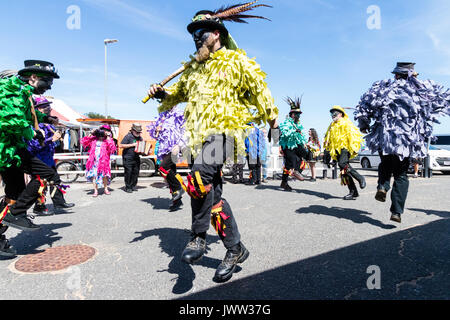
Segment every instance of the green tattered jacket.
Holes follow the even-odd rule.
[[[33,87],[25,83],[15,76],[7,79],[0,79],[0,171],[13,165],[20,165],[20,158],[16,153],[18,149],[27,147],[26,141],[33,139],[34,135],[33,125],[34,123],[31,108],[31,103],[29,99],[33,93]],[[36,114],[38,122],[43,122],[45,115],[37,110]]]

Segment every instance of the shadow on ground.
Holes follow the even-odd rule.
[[[184,249],[190,238],[190,232],[191,231],[171,228],[162,228],[158,229],[148,230],[135,233],[140,235],[133,239],[130,243],[138,242],[150,237],[157,237],[161,240],[159,246],[163,252],[172,258],[167,269],[160,270],[157,272],[166,272],[177,275],[172,281],[176,281],[172,290],[173,294],[182,294],[187,292],[192,289],[195,276],[195,274],[191,266],[181,261],[181,256]],[[211,258],[206,255],[195,265],[200,265],[209,268],[216,269],[221,261],[217,259]],[[209,250],[209,244],[220,242],[220,237],[208,235],[207,240],[207,253]]]
[[[450,211],[442,211],[426,209],[413,208],[409,208],[408,210],[425,213],[427,215],[433,215],[444,218],[450,218]]]
[[[145,202],[151,205],[153,210],[168,210],[171,203],[171,199],[170,198],[166,198],[156,197],[158,198],[154,198],[142,199],[141,201]]]
[[[46,248],[38,250],[40,247],[45,245],[49,247],[53,247],[53,244],[63,238],[57,234],[54,230],[60,229],[68,227],[72,225],[71,223],[60,223],[58,224],[40,224],[40,229],[36,231],[31,232],[27,232],[21,231],[17,236],[10,239],[11,246],[15,248],[18,254],[21,255],[33,254],[45,251]]]
[[[297,184],[291,183],[290,182],[290,186],[294,189],[290,192],[302,193],[308,195],[315,196],[322,199],[326,200],[333,199],[340,199],[343,197],[338,197],[327,193],[319,192],[307,189],[300,189],[296,187],[302,186],[302,188],[308,188],[310,187],[309,183],[308,185],[301,185],[306,182],[304,181],[302,182],[298,182]],[[287,192],[289,191],[284,191],[281,187],[277,186],[267,185],[262,184],[256,186],[255,189],[258,190],[270,189],[282,192]]]
[[[289,264],[248,277],[230,282],[180,298],[185,299],[231,300],[238,299],[278,300],[299,299],[424,299],[450,299],[450,275],[450,219],[443,219],[421,226],[394,233]],[[369,266],[374,265],[380,267],[380,289],[369,290],[367,284],[373,274],[367,272]]]
[[[302,214],[315,214],[336,217],[336,218],[349,220],[355,223],[361,224],[362,223],[368,223],[380,228],[387,229],[393,229],[397,227],[391,224],[387,225],[378,220],[376,220],[368,216],[372,214],[365,211],[355,209],[335,207],[329,207],[318,205],[311,205],[308,207],[304,207],[296,210],[297,213]]]

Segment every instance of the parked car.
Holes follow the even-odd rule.
[[[364,149],[358,154],[360,164],[362,168],[367,169],[374,168],[378,168],[379,163],[380,165],[381,160],[378,153],[373,153],[369,150],[368,149]]]
[[[433,171],[441,171],[445,174],[450,174],[450,151],[448,150],[443,149],[439,148],[435,145],[431,145],[429,150],[430,160],[430,165]]]

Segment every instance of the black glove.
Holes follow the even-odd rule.
[[[368,132],[370,128],[370,122],[368,118],[366,117],[362,117],[358,118],[358,125],[362,133],[363,132]]]
[[[35,130],[35,134],[34,138],[39,142],[41,146],[43,146],[45,141],[45,137],[44,136],[40,130]]]

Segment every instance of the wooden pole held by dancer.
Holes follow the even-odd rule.
[[[158,84],[162,87],[165,85],[180,74],[184,72],[191,64],[193,62],[189,62],[181,67],[171,74],[161,82]],[[148,95],[141,101],[145,104],[154,96]]]

